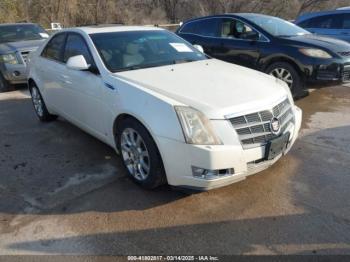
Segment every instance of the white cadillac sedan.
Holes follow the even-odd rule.
[[[188,43],[171,32],[162,29],[149,27],[107,26],[93,26],[63,30],[55,34],[31,56],[28,83],[36,113],[41,121],[51,121],[61,116],[112,147],[120,154],[128,174],[137,183],[146,188],[154,188],[165,183],[175,186],[206,190],[230,184],[241,180],[272,165],[289,150],[297,138],[301,123],[302,112],[294,103],[288,86],[283,82],[265,74],[210,58]]]

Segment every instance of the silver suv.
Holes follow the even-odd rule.
[[[27,73],[26,66],[29,53],[37,49],[49,35],[47,33],[42,27],[36,24],[28,23],[16,23],[14,24],[1,24],[0,27],[0,92],[8,90],[11,84],[15,84],[26,83]]]

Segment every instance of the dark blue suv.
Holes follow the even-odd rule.
[[[324,35],[336,38],[350,42],[350,9],[343,10],[337,10],[321,12],[309,13],[304,14],[297,18],[295,24],[313,33]]]

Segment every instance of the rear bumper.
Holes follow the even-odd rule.
[[[160,138],[158,142],[159,149],[161,153],[167,176],[168,183],[173,186],[188,188],[198,190],[208,190],[228,185],[243,180],[248,176],[261,171],[271,166],[283,156],[280,155],[270,161],[258,161],[265,157],[265,147],[260,147],[244,150],[239,142],[235,145],[202,146],[190,145],[165,138]],[[293,145],[298,135],[301,125],[302,113],[299,108],[294,107],[295,122],[284,132],[291,132],[288,148],[285,153],[287,153]],[[213,179],[206,179],[193,176],[193,167],[198,167],[210,170],[233,170],[231,174],[217,177]]]

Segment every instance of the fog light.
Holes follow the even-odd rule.
[[[192,173],[194,177],[208,180],[215,179],[220,177],[232,175],[234,174],[234,168],[215,170],[210,170],[198,167],[196,167],[192,166]]]
[[[18,71],[14,71],[13,74],[15,76],[20,76],[21,73]]]

